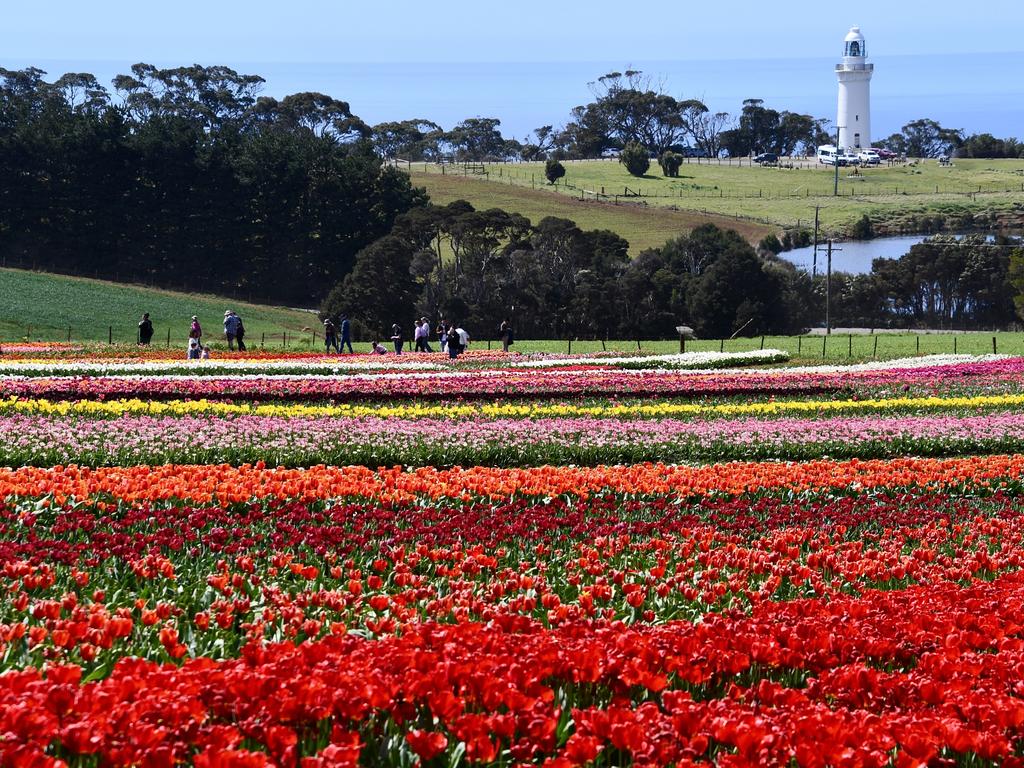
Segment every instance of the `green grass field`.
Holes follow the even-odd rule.
[[[760,349],[779,349],[789,352],[793,363],[816,364],[824,360],[832,363],[857,362],[875,359],[892,359],[931,354],[989,354],[993,352],[993,337],[996,341],[995,350],[1001,354],[1024,355],[1024,333],[996,332],[918,333],[844,334],[796,336],[772,336],[728,340],[698,340],[686,342],[686,351],[717,351],[736,352]],[[679,353],[679,340],[639,341],[598,341],[572,341],[570,350],[574,354],[585,354],[607,350],[635,354],[660,354]],[[570,349],[569,341],[535,340],[515,341],[513,348],[520,353],[544,352],[568,353]],[[473,348],[486,347],[487,342],[474,343]],[[500,348],[500,344],[493,342],[491,347]]]
[[[0,341],[30,340],[67,341],[69,333],[72,341],[107,341],[111,330],[115,344],[136,342],[138,322],[143,312],[149,311],[155,327],[154,344],[167,344],[167,331],[171,331],[171,344],[185,347],[191,315],[197,315],[208,338],[222,333],[223,312],[232,308],[244,319],[249,343],[258,343],[264,333],[278,345],[284,332],[307,344],[311,333],[302,330],[320,327],[316,316],[302,311],[256,305],[209,295],[187,294],[88,279],[11,269],[0,269]]]
[[[973,218],[998,212],[1009,226],[1024,224],[1024,160],[958,160],[947,168],[930,159],[913,165],[860,169],[840,168],[839,197],[833,195],[834,169],[811,162],[797,163],[795,168],[762,168],[756,165],[691,159],[681,167],[679,179],[664,178],[655,162],[643,178],[632,177],[616,160],[565,162],[566,175],[554,190],[566,197],[593,199],[597,193],[621,200],[645,201],[651,207],[711,214],[751,217],[747,224],[766,223],[774,227],[812,224],[816,206],[820,206],[822,226],[833,235],[843,235],[864,213],[873,219],[879,232],[920,231],[923,217],[943,216],[956,228],[970,223]],[[466,182],[463,197],[474,203],[474,194],[482,194],[484,182],[497,187],[488,195],[489,205],[512,208],[519,189],[547,188],[542,163],[486,164],[487,176],[453,176]],[[441,175],[441,165],[413,163],[410,169],[415,183],[431,189],[433,177]],[[446,168],[444,201],[460,196],[451,173],[461,174],[461,165]],[[628,191],[643,195],[637,199],[620,197]]]
[[[755,243],[777,228],[759,223],[718,216],[707,216],[691,211],[676,211],[660,207],[646,207],[631,205],[615,205],[591,201],[582,201],[551,189],[488,181],[481,177],[464,177],[417,171],[414,165],[412,177],[414,185],[426,188],[433,203],[442,205],[464,198],[478,209],[499,208],[524,215],[535,224],[548,215],[574,220],[582,229],[608,229],[630,241],[630,252],[634,256],[646,249],[663,245],[666,241],[709,221],[739,231],[745,238]]]

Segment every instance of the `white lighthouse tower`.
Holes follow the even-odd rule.
[[[857,150],[871,146],[870,129],[870,82],[873,72],[873,65],[866,62],[867,52],[865,39],[858,26],[853,26],[845,38],[843,60],[836,67],[839,88],[838,95],[837,125],[839,132],[838,145],[840,150]]]

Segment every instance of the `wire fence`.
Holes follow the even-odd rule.
[[[787,352],[793,359],[831,361],[885,359],[931,354],[1004,354],[1024,357],[1024,333],[1011,331],[853,332],[818,333],[794,336],[764,336],[727,339],[603,339],[517,340],[511,349],[517,353],[591,354],[602,352],[616,352],[626,354],[666,354],[682,352],[742,352],[775,348]],[[6,345],[30,342],[91,345],[130,346],[139,343],[137,329],[109,325],[103,334],[92,329],[76,332],[74,327],[61,328],[24,326],[20,328],[9,326],[0,327],[0,354]],[[320,352],[324,345],[324,335],[315,330],[256,330],[244,336],[248,349]],[[186,334],[168,331],[154,335],[150,343],[152,347],[181,348],[183,355],[187,342]],[[501,342],[496,339],[473,340],[471,349],[501,350]],[[205,339],[217,350],[227,349],[226,339],[218,336]],[[358,351],[367,351],[368,342],[352,340]]]
[[[775,186],[727,188],[716,184],[678,184],[669,192],[645,191],[639,178],[635,187],[624,185],[620,188],[594,184],[591,188],[560,180],[548,184],[542,169],[513,162],[476,163],[472,162],[416,162],[395,159],[392,164],[407,171],[476,178],[536,190],[549,190],[581,199],[620,205],[648,205],[648,201],[657,201],[660,207],[674,208],[669,201],[677,200],[685,209],[740,220],[779,226],[790,226],[794,222],[770,217],[739,214],[696,206],[693,201],[808,200],[814,198],[867,198],[884,200],[935,197],[959,197],[973,201],[981,197],[997,195],[1024,195],[1024,183],[936,185],[910,184],[906,185],[873,183],[869,173],[845,174],[837,191],[833,182],[823,183],[824,177],[786,189]],[[685,158],[685,164],[749,167],[754,164],[747,158]],[[778,167],[764,169],[766,173],[797,171],[819,168],[814,160],[800,160]],[[567,164],[597,162],[593,160],[566,160]]]

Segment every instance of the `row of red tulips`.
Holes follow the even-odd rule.
[[[1019,764],[1024,723],[1024,573],[963,587],[946,583],[863,595],[763,604],[749,616],[732,615],[654,626],[579,621],[551,630],[525,618],[507,617],[489,623],[421,624],[395,637],[367,641],[336,627],[331,637],[313,644],[247,645],[240,660],[217,663],[201,659],[176,667],[125,659],[103,680],[85,683],[76,665],[0,675],[0,760],[7,765],[52,765],[51,755],[75,765],[98,757],[106,765],[168,766],[192,758],[197,765],[242,765],[240,751],[265,753],[250,764],[297,765],[409,764],[415,754],[424,764],[460,753],[474,763],[580,765],[595,760],[601,764],[682,765],[713,758],[719,765],[888,766]]]

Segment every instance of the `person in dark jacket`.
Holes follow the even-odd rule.
[[[354,353],[351,342],[351,337],[350,322],[347,316],[343,314],[341,317],[341,336],[339,350],[342,353],[347,344],[349,354]]]
[[[153,323],[151,322],[149,312],[143,314],[141,321],[138,324],[138,336],[140,345],[150,345],[154,332]]]

